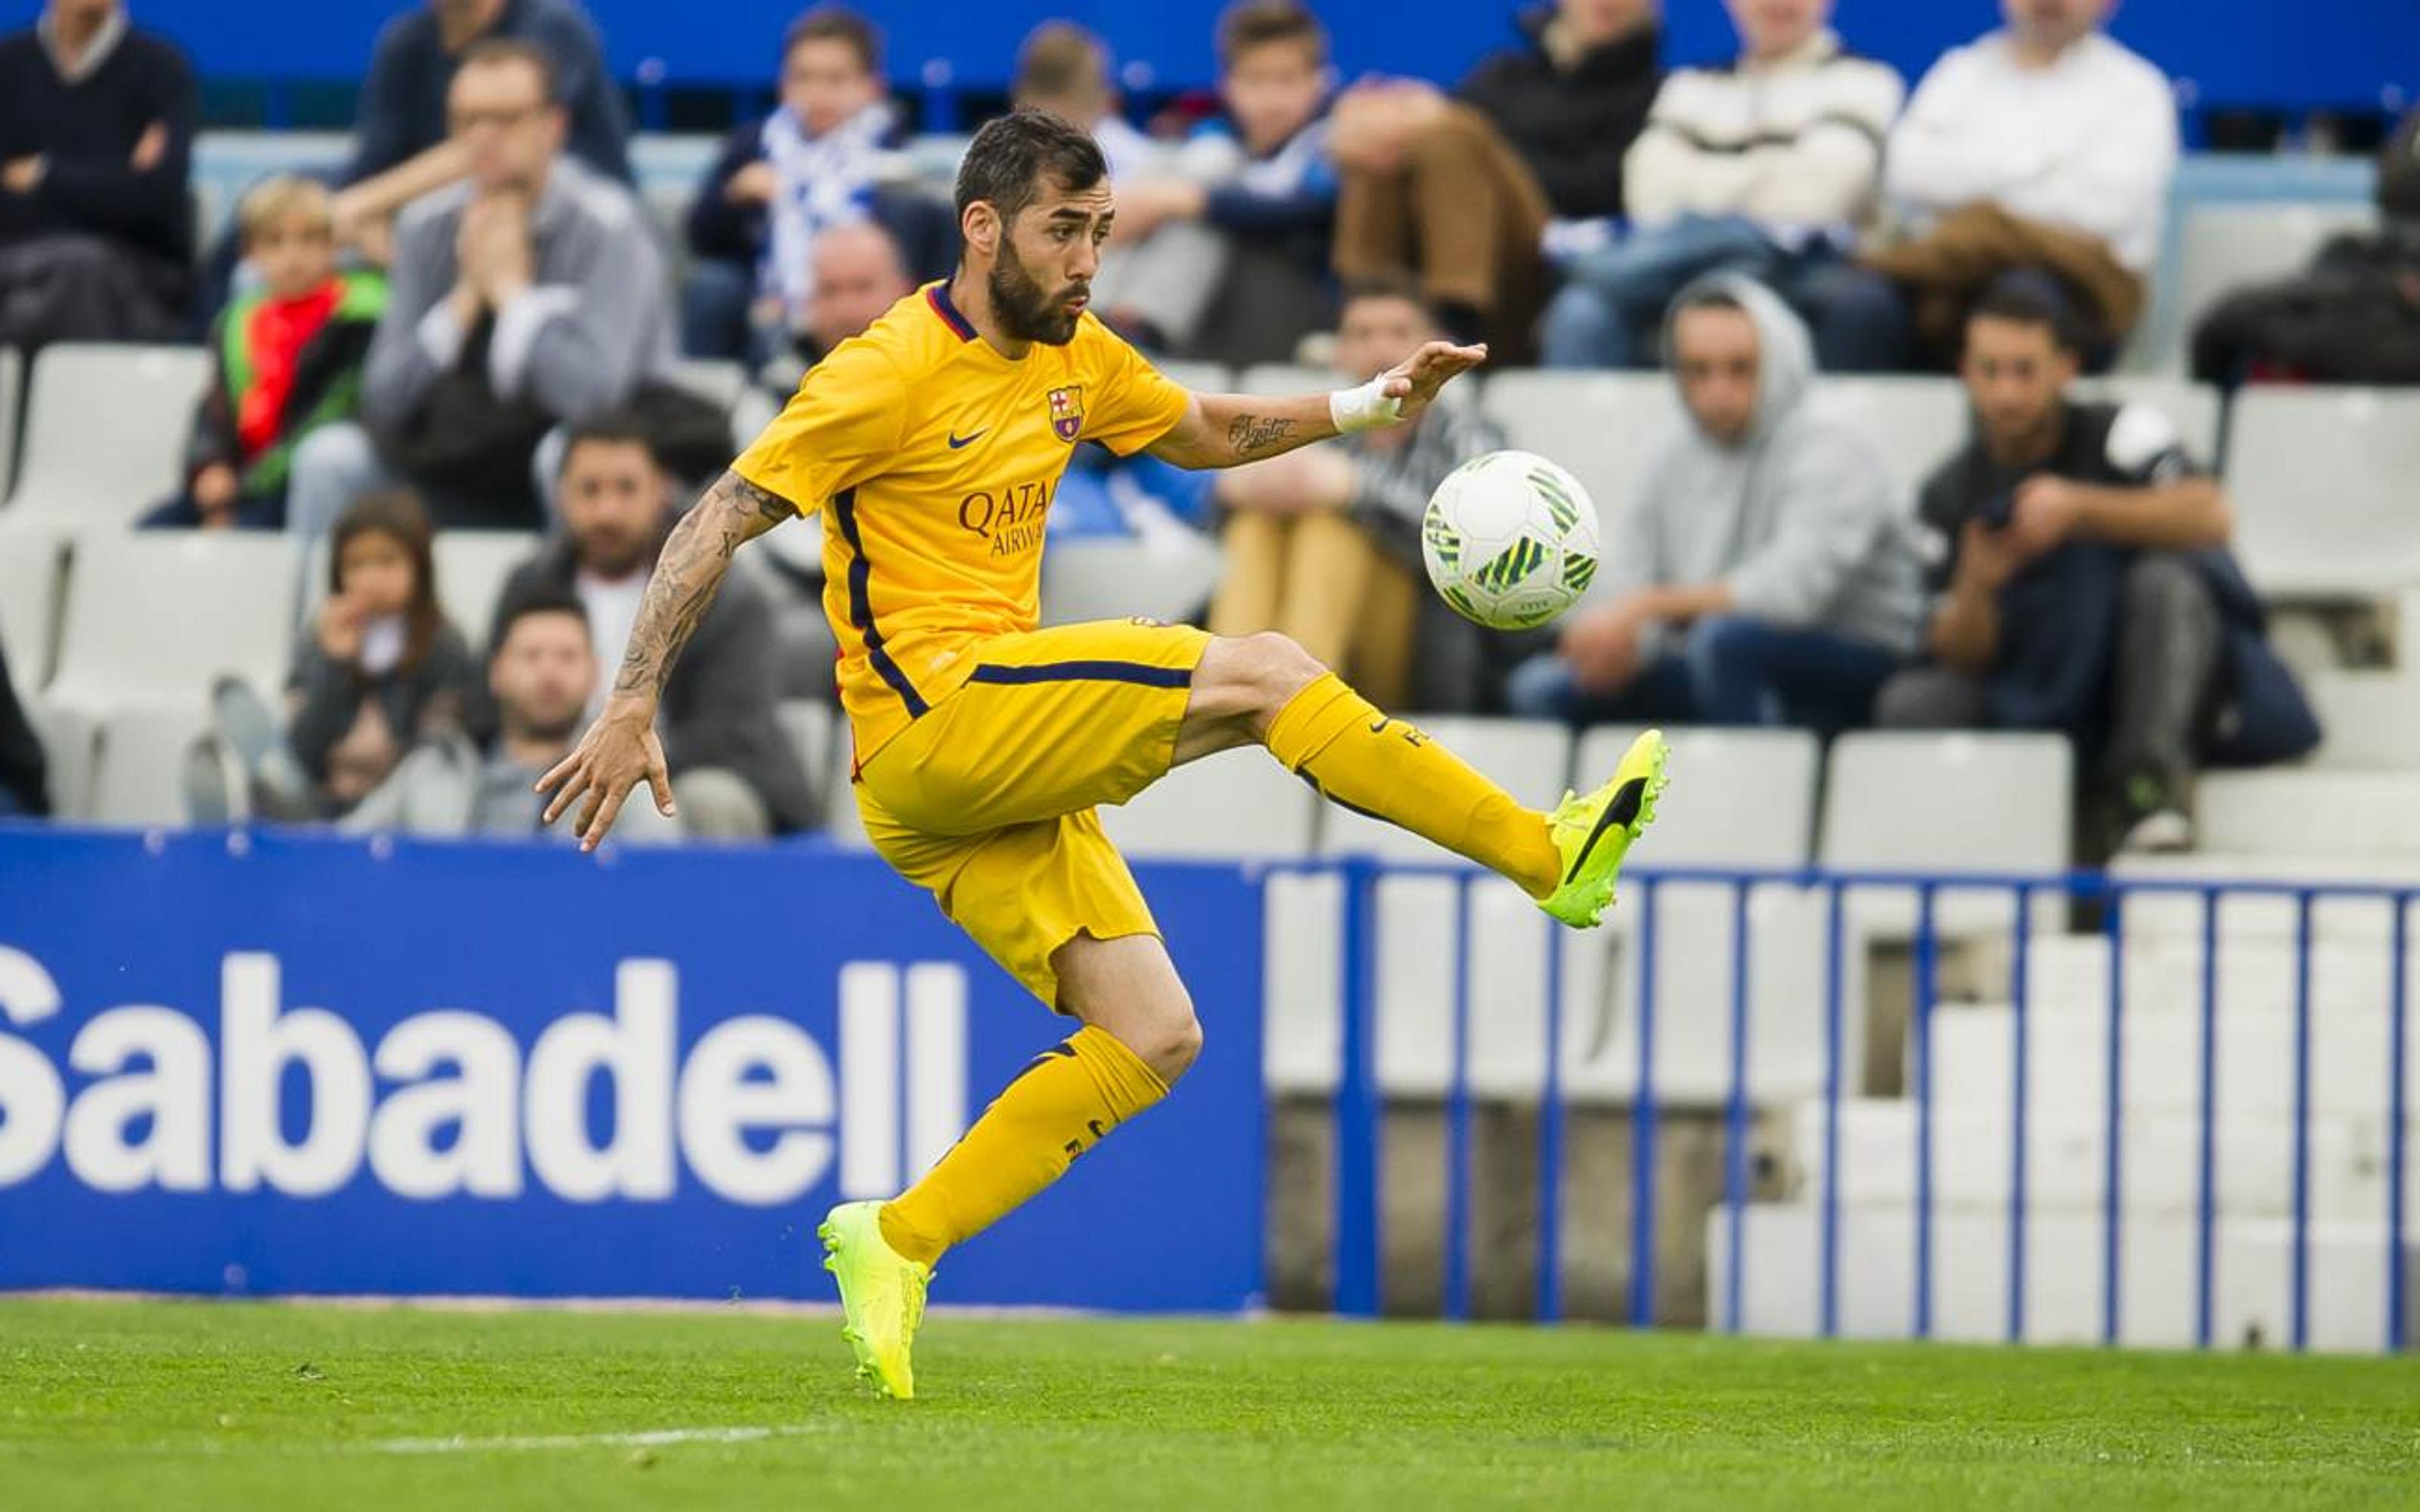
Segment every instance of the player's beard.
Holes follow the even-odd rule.
[[[1078,290],[1074,285],[1054,294],[1046,292],[1004,239],[1001,254],[987,276],[987,289],[993,316],[1011,338],[1062,347],[1073,341],[1081,313],[1065,308],[1063,301]]]

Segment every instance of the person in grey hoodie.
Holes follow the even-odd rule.
[[[1718,273],[1691,285],[1675,302],[1666,334],[1670,366],[1688,422],[1654,456],[1637,501],[1617,523],[1591,598],[1565,623],[1557,649],[1516,667],[1507,691],[1514,713],[1580,724],[1607,721],[1805,725],[1828,733],[1866,723],[1876,690],[1914,652],[1923,607],[1919,558],[1882,463],[1863,439],[1811,409],[1812,347],[1806,327],[1772,291],[1744,276]]]
[[[469,48],[449,85],[448,110],[468,177],[411,202],[397,221],[389,294],[362,376],[361,424],[320,426],[294,452],[287,530],[306,539],[322,534],[356,494],[385,483],[406,481],[424,498],[441,527],[530,528],[545,522],[535,462],[550,429],[628,406],[648,382],[675,370],[674,325],[664,255],[630,192],[564,154],[566,121],[549,56],[527,42],[489,38]]]

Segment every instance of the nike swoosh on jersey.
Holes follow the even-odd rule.
[[[949,446],[952,450],[961,449],[979,440],[987,433],[987,429],[979,430],[962,438],[954,432],[950,433],[947,438]]]

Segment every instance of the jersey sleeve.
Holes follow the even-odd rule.
[[[791,502],[802,515],[817,513],[827,500],[873,477],[896,452],[904,432],[909,394],[895,362],[878,347],[861,340],[844,344],[807,373],[788,403],[734,464],[732,471],[753,485]]]
[[[1084,439],[1099,442],[1120,456],[1131,455],[1161,439],[1183,419],[1190,400],[1189,392],[1156,370],[1131,345],[1103,326],[1093,331],[1096,395],[1087,395]]]

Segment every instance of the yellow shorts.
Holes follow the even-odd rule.
[[[904,876],[933,893],[943,912],[1051,1009],[1060,1009],[1053,953],[1080,933],[1101,940],[1158,932],[1132,875],[1100,825],[1094,806],[1125,802],[1168,772],[1196,669],[1211,637],[1198,629],[1129,620],[1061,626],[983,640],[964,653],[977,664],[968,680],[865,760],[859,772],[858,802],[875,849]]]

